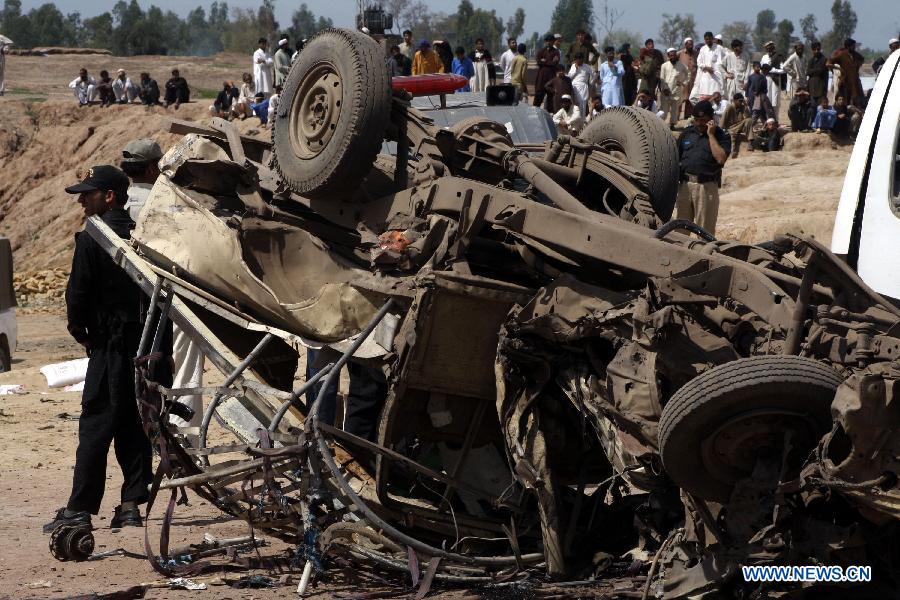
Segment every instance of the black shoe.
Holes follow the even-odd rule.
[[[113,517],[110,523],[110,528],[116,529],[131,526],[139,527],[143,526],[140,510],[136,507],[123,510],[121,506],[117,506]]]
[[[79,511],[69,517],[65,516],[66,508],[59,508],[54,519],[54,520],[44,525],[42,530],[44,534],[52,533],[56,528],[62,525],[84,525],[91,526],[91,518],[89,513],[85,511]]]

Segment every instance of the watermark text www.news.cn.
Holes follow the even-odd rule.
[[[767,565],[763,566],[741,566],[744,581],[749,582],[870,582],[872,578],[871,567],[867,566],[790,566]]]

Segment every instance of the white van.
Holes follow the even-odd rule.
[[[17,304],[13,284],[13,261],[11,245],[8,239],[0,237],[0,372],[5,372],[11,370],[12,364],[12,355],[16,348],[17,342],[17,324],[15,308]]]
[[[867,284],[877,292],[894,300],[900,300],[900,198],[900,51],[895,51],[883,66],[875,83],[850,160],[836,216],[831,245],[832,252],[843,257]]]

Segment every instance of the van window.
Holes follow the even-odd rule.
[[[900,209],[900,135],[898,135],[893,164],[893,174],[892,197],[895,210]],[[900,123],[898,123],[898,129],[900,129]]]

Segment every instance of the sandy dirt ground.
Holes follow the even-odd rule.
[[[206,121],[211,97],[225,79],[239,80],[241,72],[249,68],[249,56],[224,55],[211,58],[78,56],[10,57],[7,63],[7,95],[0,99],[0,233],[12,239],[17,270],[25,273],[69,266],[73,234],[82,227],[81,210],[62,189],[76,180],[78,170],[94,164],[117,163],[123,145],[135,137],[155,136],[165,148],[176,138],[163,132],[168,117]],[[81,395],[48,389],[39,367],[82,355],[67,333],[57,295],[46,312],[21,311],[19,322],[20,337],[12,372],[0,375],[0,384],[24,384],[26,393],[0,397],[0,598],[51,598],[118,591],[143,582],[162,582],[144,560],[119,556],[86,563],[59,563],[50,556],[41,527],[65,501],[70,489]],[[783,231],[803,231],[829,244],[832,222],[851,148],[835,146],[826,135],[794,134],[787,137],[784,152],[768,154],[743,152],[726,166],[717,236],[751,243],[766,240]],[[176,111],[136,106],[78,108],[66,85],[83,65],[95,76],[100,69],[126,68],[135,78],[140,70],[149,70],[161,85],[176,66],[203,98]],[[222,537],[245,535],[247,525],[225,518],[219,511],[192,495],[190,506],[178,508],[172,546],[198,543],[206,532]],[[111,453],[107,492],[99,518],[94,521],[98,552],[120,548],[143,553],[143,536],[135,529],[114,533],[108,527],[121,477]],[[149,589],[148,597],[258,598],[293,595],[297,573],[293,585],[272,590],[234,590],[218,582],[205,592],[176,592],[165,589]],[[243,133],[267,137],[254,118],[238,124]],[[286,547],[277,543],[261,550],[264,556],[278,556]],[[359,583],[337,583],[328,590],[362,590]],[[157,532],[162,508],[158,505],[150,527]]]

